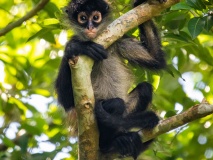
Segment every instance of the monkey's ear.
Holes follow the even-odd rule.
[[[69,12],[69,8],[67,6],[62,8],[62,12],[68,14]]]
[[[109,5],[107,5],[106,10],[109,10],[110,6],[109,8]]]
[[[64,7],[64,11],[67,15],[69,12],[69,11],[67,7],[65,9]]]
[[[107,10],[109,10],[110,6],[108,5],[112,4],[107,0],[102,0],[107,3],[106,11]]]

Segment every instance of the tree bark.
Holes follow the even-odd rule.
[[[93,63],[94,63],[92,59],[82,55],[83,56],[75,57],[75,59],[69,60],[69,64],[71,69],[72,79],[73,91],[75,103],[75,109],[77,114],[78,120],[78,137],[79,141],[78,143],[79,147],[78,150],[78,154],[79,160],[98,160],[98,139],[99,135],[93,111],[94,105],[94,95],[92,87],[90,75],[92,70]]]
[[[211,105],[207,102],[204,100],[199,104],[198,104],[179,114],[166,119],[161,121],[160,122],[153,130],[149,131],[141,131],[142,139],[143,142],[145,142],[154,138],[158,136],[171,130],[181,126],[197,119],[204,117],[213,113],[213,105]]]

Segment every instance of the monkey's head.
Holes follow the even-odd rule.
[[[102,27],[106,25],[107,24],[103,23],[108,15],[109,11],[109,5],[103,0],[72,0],[68,5],[66,9],[66,12],[71,23],[71,27],[73,28],[77,35],[78,35],[82,38],[91,39],[95,38],[102,29]]]

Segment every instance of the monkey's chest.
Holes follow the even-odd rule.
[[[131,73],[127,67],[126,69],[126,67],[118,57],[114,56],[109,56],[107,59],[94,65],[93,70],[91,76],[93,88],[95,96],[95,99],[104,99],[115,98],[120,97],[118,98],[126,99],[127,94],[129,89],[132,84],[133,80]]]

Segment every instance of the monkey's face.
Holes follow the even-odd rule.
[[[84,34],[87,38],[92,39],[96,37],[97,36],[98,28],[99,25],[102,21],[102,14],[98,11],[92,11],[91,13],[81,12],[78,14],[77,19],[78,24],[83,28]]]
[[[111,18],[109,17],[110,10],[109,6],[105,0],[72,0],[68,5],[65,10],[65,12],[66,12],[71,25],[71,27],[75,33],[77,35],[83,40],[90,40],[95,38],[109,22]]]

